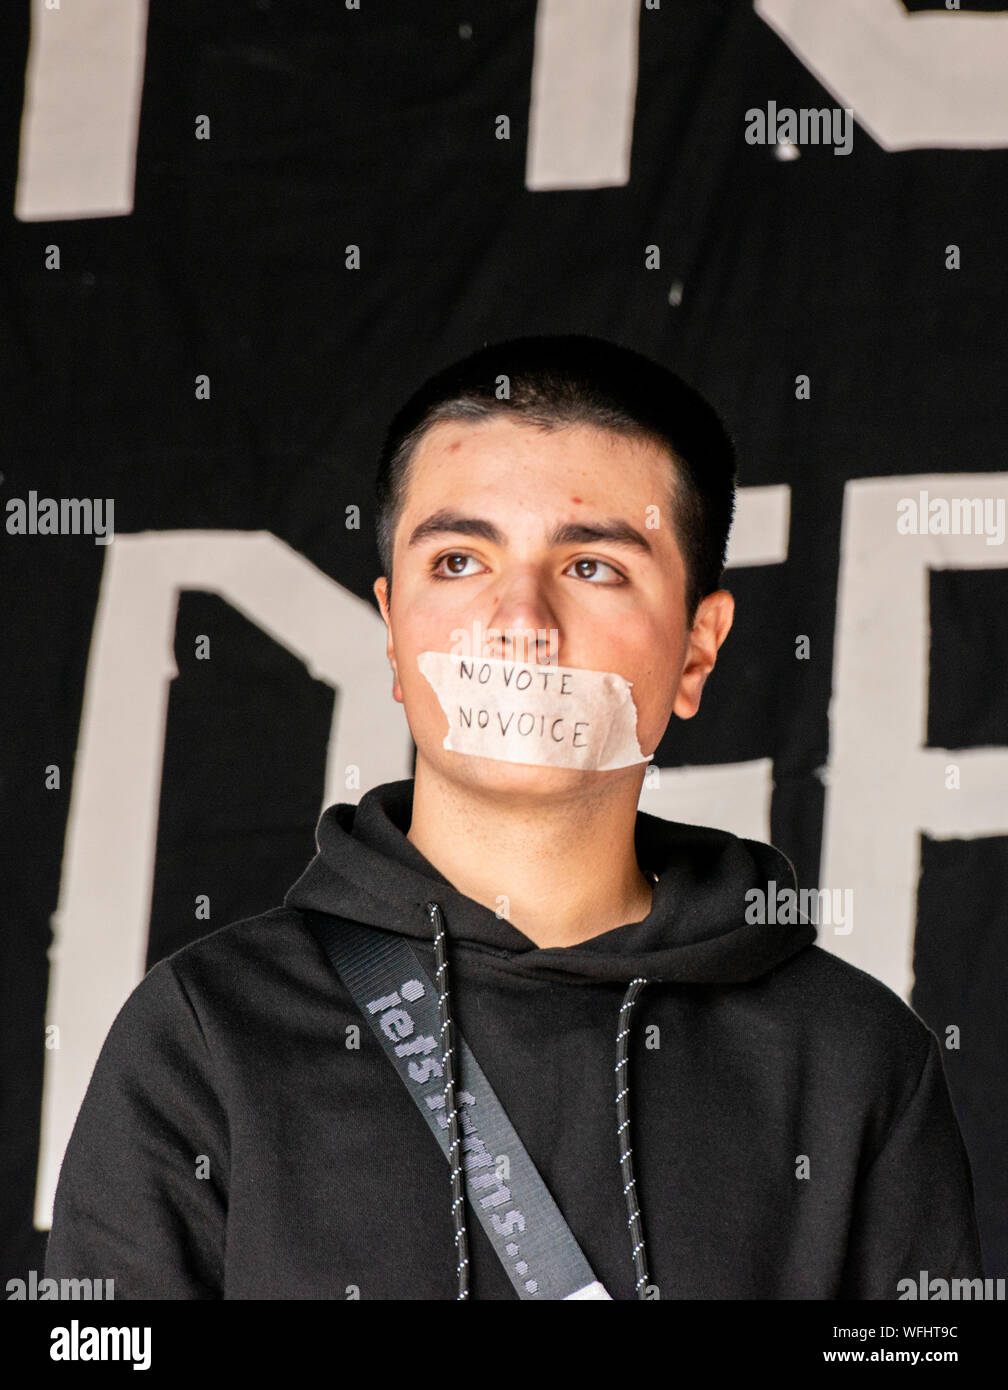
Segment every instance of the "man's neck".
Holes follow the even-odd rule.
[[[634,832],[643,773],[631,768],[627,777],[588,773],[563,792],[514,794],[447,781],[418,756],[414,784],[412,819],[406,838],[463,894],[498,913],[540,947],[572,946],[627,923],[641,921],[651,910],[653,886],[636,861]],[[552,776],[552,769],[542,769],[544,779]]]

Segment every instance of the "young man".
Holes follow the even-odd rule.
[[[814,927],[752,923],[752,896],[795,881],[791,864],[772,846],[638,812],[643,773],[672,716],[692,717],[732,622],[733,598],[719,587],[734,499],[733,445],[707,402],[656,363],[596,338],[554,337],[495,344],[433,377],[395,416],[383,451],[378,481],[379,599],[394,679],[417,749],[415,778],[381,786],[321,816],[317,855],[277,910],[217,930],[155,965],[119,1012],[94,1071],[62,1168],[45,1273],[114,1278],[117,1297],[448,1299],[538,1298],[547,1288],[560,1236],[543,1228],[519,1154],[483,1141],[488,1102],[462,1044],[468,1045],[584,1259],[586,1297],[895,1299],[902,1279],[983,1277],[970,1174],[934,1034],[889,988],[813,944]],[[377,930],[385,948],[409,946],[418,967],[373,985],[360,1007],[315,932],[321,922],[350,942],[358,923]],[[439,987],[440,1045],[413,1025],[424,974]],[[434,1122],[451,1134],[447,1159]],[[397,1071],[392,1045],[418,1086]]]

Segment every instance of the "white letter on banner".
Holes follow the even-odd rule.
[[[32,1],[14,216],[24,222],[126,215],[133,211],[136,155],[144,68],[148,13],[147,0],[89,0],[85,6],[71,3],[52,9],[42,0]]]
[[[145,972],[169,683],[177,674],[172,650],[180,589],[216,593],[304,662],[310,675],[337,688],[327,760],[323,806],[353,799],[345,789],[343,770],[350,763],[361,766],[365,788],[411,775],[413,744],[402,707],[391,699],[384,624],[376,609],[328,577],[285,543],[268,532],[169,531],[117,536],[107,551],[90,650],[67,827],[58,908],[52,919],[47,1023],[58,1022],[64,1046],[46,1051],[35,1221],[40,1230],[49,1228],[59,1167],[93,1068],[114,1017]]]
[[[525,183],[529,190],[585,189],[626,185],[629,177],[637,81],[640,0],[539,0],[536,13]]]
[[[841,107],[852,108],[860,124],[885,151],[919,148],[984,148],[1008,145],[1008,15],[971,13],[911,14],[896,0],[755,0],[755,12],[779,35]]]
[[[923,491],[931,501],[981,498],[1004,507],[1008,497],[1008,474],[983,473],[930,475],[848,481],[845,488],[830,717],[830,746],[820,882],[828,889],[854,889],[855,925],[849,934],[822,927],[818,943],[880,979],[908,1002],[913,985],[912,964],[921,831],[938,840],[1008,834],[1008,752],[1000,749],[942,749],[926,747],[929,653],[928,570],[1008,567],[1008,544],[989,544],[986,534],[919,534],[929,520],[926,506],[915,535],[897,529],[901,499],[917,501]],[[962,768],[961,791],[946,788],[945,769],[950,760]],[[1002,672],[1006,654],[990,655],[994,670]]]

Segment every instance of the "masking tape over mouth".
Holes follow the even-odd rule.
[[[642,751],[636,736],[637,712],[630,693],[632,683],[616,673],[552,665],[545,666],[486,657],[467,657],[427,650],[417,655],[418,667],[433,688],[450,725],[442,746],[447,750],[516,763],[606,771],[651,761]]]

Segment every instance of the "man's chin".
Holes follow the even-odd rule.
[[[615,774],[571,768],[525,763],[446,751],[438,764],[442,776],[459,787],[482,793],[491,793],[499,798],[514,797],[540,801],[545,798],[584,793],[588,790],[599,789]]]

